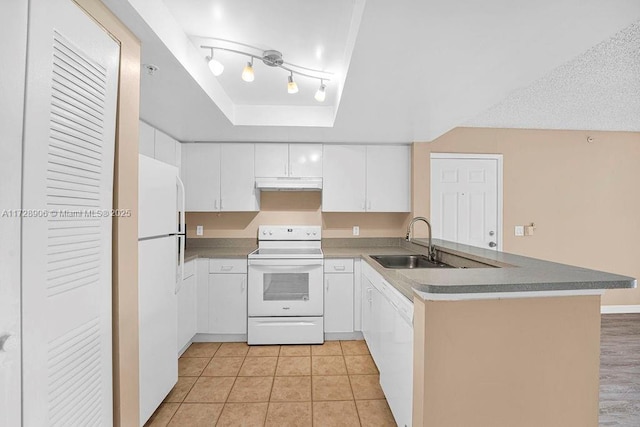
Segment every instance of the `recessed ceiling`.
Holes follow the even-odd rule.
[[[230,104],[234,107],[223,111],[233,125],[275,125],[332,126],[334,122],[362,11],[363,0],[327,0],[320,2],[302,2],[295,0],[236,1],[232,0],[164,0],[168,12],[205,62],[205,58],[211,55],[211,49],[201,47],[225,48],[213,50],[214,57],[224,65],[224,72],[215,79],[224,94],[212,95],[213,102]],[[293,71],[293,78],[300,90],[294,94],[287,93],[287,83],[291,73],[281,67],[269,67],[256,58],[253,62],[255,77],[253,82],[242,81],[241,76],[243,68],[253,58],[226,49],[230,49],[262,57],[263,51],[274,50],[281,52],[286,67]],[[313,98],[322,81],[302,74],[326,78],[326,99],[322,103]]]
[[[429,141],[476,118],[520,90],[549,75],[640,19],[640,2],[636,0],[542,0],[522,3],[509,0],[408,0],[298,1],[290,0],[198,1],[102,0],[142,41],[142,63],[153,63],[160,68],[154,76],[141,76],[141,118],[182,141],[258,141],[363,143]],[[312,98],[315,87],[300,89],[293,104],[288,104],[281,70],[256,65],[256,81],[273,78],[276,85],[251,92],[239,76],[241,64],[228,63],[223,79],[214,78],[206,64],[204,52],[194,44],[194,37],[226,37],[249,44],[282,50],[286,59],[307,66],[307,60],[322,67],[333,67],[334,53],[325,49],[322,65],[311,57],[317,45],[345,47],[341,83],[321,107]],[[558,108],[559,97],[548,97],[535,107],[551,111]],[[221,4],[219,29],[207,25],[216,19],[215,4]],[[608,69],[604,62],[585,70],[596,75]],[[607,92],[610,81],[598,78],[598,90]],[[299,7],[310,7],[317,19],[300,11]],[[553,127],[570,128],[571,123],[562,120]],[[514,120],[504,119],[502,126],[513,126]],[[275,4],[267,13],[262,6]],[[292,10],[291,20],[282,19]],[[271,91],[278,98],[269,102]],[[623,123],[615,130],[628,130]],[[288,12],[278,12],[280,3]],[[308,89],[310,103],[303,99]],[[561,78],[569,79],[572,75],[564,73]]]
[[[165,0],[168,9],[196,47],[203,45],[225,47],[258,54],[267,50],[279,50],[283,55],[283,59],[288,63],[326,72],[331,81],[327,82],[327,98],[323,105],[336,105],[337,93],[348,67],[350,30],[355,1],[333,0],[318,2],[302,2],[298,0],[268,0],[257,2],[226,0]],[[300,91],[296,94],[287,94],[287,82],[288,72],[280,68],[271,68],[257,60],[254,61],[255,81],[249,83],[241,80],[241,73],[249,58],[245,56],[222,50],[215,50],[215,58],[224,64],[225,72],[217,78],[234,105],[281,105],[318,106],[314,95],[321,81],[298,75],[293,75]],[[231,43],[225,43],[224,39],[257,47],[253,49]],[[210,50],[202,49],[203,60]]]

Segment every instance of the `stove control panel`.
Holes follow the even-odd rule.
[[[321,240],[321,226],[276,226],[260,225],[258,231],[258,240],[272,240],[295,241],[310,241]]]

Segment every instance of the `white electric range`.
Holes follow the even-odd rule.
[[[258,248],[248,256],[248,344],[309,344],[322,343],[324,339],[323,316],[324,302],[323,287],[323,253],[321,249],[321,226],[260,226],[258,232]]]

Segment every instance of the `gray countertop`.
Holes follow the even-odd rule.
[[[199,258],[238,258],[247,257],[248,254],[257,248],[257,247],[201,247],[189,248],[185,250],[185,262],[187,262]]]
[[[418,245],[408,244],[399,240],[399,246],[385,246],[369,245],[345,247],[322,246],[326,258],[361,258],[371,266],[404,295],[411,300],[415,296],[427,299],[431,296],[452,296],[464,298],[464,294],[542,292],[599,290],[629,288],[633,288],[637,285],[636,279],[630,277],[572,266],[439,240],[434,240],[435,247],[444,252],[500,267],[496,268],[408,269],[386,269],[372,259],[370,255],[394,255],[418,253],[426,253],[426,248]],[[184,259],[205,258],[245,257],[256,247],[244,246],[240,247],[199,247],[187,249]],[[425,240],[417,239],[416,243],[425,244]]]

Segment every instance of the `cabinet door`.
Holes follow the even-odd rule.
[[[256,144],[255,149],[255,177],[284,177],[288,176],[288,144]]]
[[[365,212],[366,168],[366,147],[355,145],[325,145],[323,152],[323,175],[322,212]]]
[[[218,334],[247,334],[247,274],[209,274],[209,333]]]
[[[219,211],[220,187],[220,144],[204,143],[190,143],[183,146],[184,152],[182,174],[183,172],[186,196],[186,211]]]
[[[156,129],[155,134],[155,159],[171,165],[178,166],[176,162],[176,149],[177,141],[172,138],[164,133]]]
[[[141,121],[139,123],[139,154],[141,154],[155,159],[155,129],[149,125]]]
[[[178,308],[178,338],[177,349],[179,353],[192,339],[196,333],[197,317],[197,288],[196,275],[192,275],[184,280],[177,294]]]
[[[203,259],[205,258],[196,260],[196,323],[196,333],[208,333],[209,329],[209,259]]]
[[[411,146],[367,146],[367,153],[366,179],[367,207],[367,212],[409,212],[411,208],[410,196],[411,184]]]
[[[353,311],[354,291],[353,274],[325,274],[325,293],[324,291],[325,301],[324,324],[325,332],[353,332],[354,328],[354,315]]]
[[[323,165],[323,148],[322,144],[289,144],[289,176],[294,177],[322,177]]]
[[[259,205],[255,187],[254,160],[254,144],[221,144],[221,188],[220,211],[259,211]]]
[[[362,275],[362,293],[361,297],[362,303],[362,328],[363,335],[370,349],[372,348],[373,342],[373,337],[371,328],[373,321],[373,304],[372,295],[374,288],[368,276]]]

